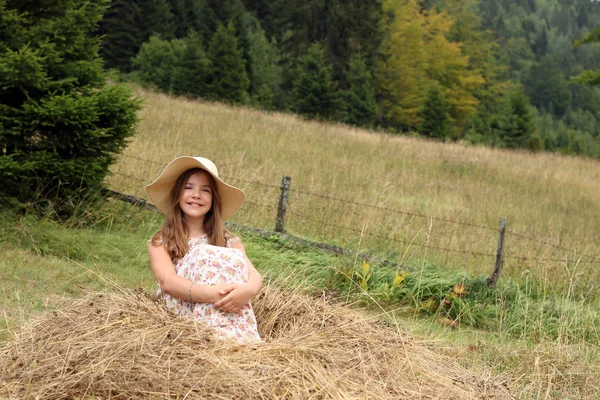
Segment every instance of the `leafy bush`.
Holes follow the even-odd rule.
[[[346,266],[333,270],[329,278],[329,285],[340,291],[357,296],[367,303],[375,301],[381,305],[401,304],[409,306],[417,312],[436,316],[441,324],[455,328],[460,325],[466,325],[506,333],[516,337],[526,337],[534,340],[549,339],[554,340],[559,339],[566,343],[571,343],[583,340],[592,343],[596,343],[600,334],[600,314],[588,304],[577,303],[572,299],[553,296],[536,281],[527,278],[524,285],[520,286],[512,282],[504,280],[494,289],[489,287],[485,277],[469,277],[457,271],[441,269],[428,265],[418,270],[408,271],[373,265],[364,260],[363,263],[352,267]]]

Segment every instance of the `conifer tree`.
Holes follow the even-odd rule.
[[[250,87],[250,93],[252,97],[252,101],[261,108],[271,110],[282,103],[280,86],[282,82],[282,70],[279,64],[281,56],[275,42],[267,39],[264,31],[257,20],[253,19],[249,32],[250,46],[249,53],[251,66]]]
[[[352,124],[371,128],[376,120],[378,110],[372,78],[360,54],[356,54],[350,59],[347,78],[348,88],[344,93],[345,105],[345,121]]]
[[[0,0],[0,26],[3,30],[0,45],[0,192],[4,199],[10,198],[25,202],[62,202],[56,207],[68,212],[70,202],[75,202],[83,190],[101,186],[111,164],[126,145],[126,139],[133,134],[139,102],[130,99],[131,92],[122,86],[106,86],[101,60],[98,55],[100,39],[92,35],[107,6],[108,1],[64,0],[25,2]]]
[[[450,105],[443,97],[438,87],[435,86],[428,91],[427,98],[421,110],[420,115],[421,121],[418,127],[419,132],[425,136],[437,139],[447,139],[450,135],[452,126],[450,116]]]
[[[233,24],[231,22],[225,27],[222,25],[219,26],[211,41],[208,51],[208,57],[211,63],[209,79],[209,92],[211,97],[218,100],[222,100],[233,103],[242,103],[246,102],[247,96],[247,91],[250,83],[246,72],[245,63],[238,45]]]
[[[559,68],[555,61],[549,56],[545,56],[540,62],[531,68],[526,81],[526,93],[531,100],[531,104],[539,108],[550,112],[559,117],[563,117],[570,107],[571,103],[571,93],[567,81],[565,81]]]
[[[136,2],[129,0],[114,0],[105,14],[100,24],[99,33],[105,35],[100,52],[107,68],[114,68],[126,72],[131,71],[131,59],[136,56],[143,41],[141,32],[137,22],[141,19],[139,6]]]
[[[600,84],[600,69],[594,70],[587,70],[581,73],[572,79],[574,82],[583,84],[592,85],[596,85]],[[584,44],[591,43],[596,43],[600,42],[600,27],[598,27],[589,32],[585,37],[580,40],[575,42],[575,46],[580,46]]]
[[[100,25],[99,33],[105,35],[101,51],[101,55],[109,68],[115,68],[128,73],[131,69],[132,58],[136,56],[142,46],[151,36],[156,35],[165,40],[169,40],[175,37],[175,22],[170,5],[166,0],[115,0],[108,11],[106,12]]]
[[[528,99],[522,91],[520,89],[512,91],[509,95],[509,112],[505,120],[502,125],[502,139],[506,148],[524,148],[529,147],[536,130],[535,122],[532,114],[530,110],[531,106]]]
[[[292,97],[294,110],[300,114],[327,119],[334,119],[340,111],[341,106],[336,82],[332,80],[332,73],[331,68],[327,63],[324,52],[319,44],[314,44],[308,49],[308,53],[299,59],[296,71],[296,78],[293,83]]]
[[[187,94],[196,97],[205,97],[208,93],[207,83],[210,64],[208,59],[204,51],[200,35],[194,31],[190,31],[188,35],[183,41],[184,47],[180,59],[177,61],[177,65],[172,74],[172,91],[176,94]]]
[[[176,74],[176,70],[180,65],[185,49],[185,42],[181,39],[174,39],[170,41],[161,39],[157,36],[152,36],[149,41],[143,44],[139,52],[133,61],[133,68],[134,76],[142,82],[169,94],[173,89],[173,80]]]

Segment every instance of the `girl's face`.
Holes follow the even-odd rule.
[[[179,206],[184,214],[184,218],[188,221],[197,220],[195,221],[203,222],[206,214],[211,210],[213,198],[213,191],[209,177],[207,173],[200,171],[190,176],[187,181],[183,183],[182,193],[179,200]]]

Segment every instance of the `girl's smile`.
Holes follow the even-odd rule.
[[[183,191],[179,201],[179,205],[183,213],[186,220],[195,219],[202,221],[204,220],[204,216],[211,210],[213,193],[208,175],[202,172],[198,172],[190,176],[183,189]]]

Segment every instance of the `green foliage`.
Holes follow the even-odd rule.
[[[531,103],[542,114],[548,113],[575,133],[571,148],[559,146],[568,141],[568,134],[561,133],[566,140],[549,140],[558,133],[540,134],[518,142],[518,146],[536,150],[547,149],[591,155],[596,153],[588,137],[595,138],[600,117],[600,91],[587,86],[568,85],[569,78],[574,83],[593,83],[598,81],[596,68],[600,50],[591,45],[599,35],[594,29],[600,22],[600,9],[595,2],[562,3],[526,0],[508,1],[482,0],[379,0],[371,2],[351,1],[333,4],[317,0],[308,0],[301,4],[288,0],[263,1],[231,0],[115,0],[104,18],[99,32],[107,36],[101,52],[108,67],[130,71],[132,58],[153,33],[171,45],[156,46],[155,63],[146,62],[141,80],[167,92],[251,105],[265,110],[292,110],[307,116],[339,121],[370,128],[377,124],[393,132],[414,132],[494,146],[504,146],[503,139],[515,121],[506,98],[510,87],[521,84]],[[427,89],[437,85],[441,97],[449,106],[450,133],[433,133],[432,127],[424,127],[422,114],[433,105]],[[319,66],[324,72],[320,77],[315,70],[306,70],[311,46],[320,47]],[[200,44],[192,47],[173,42],[172,38],[183,39],[193,30],[207,50],[205,55]],[[569,115],[588,110],[596,122],[586,121],[585,129]],[[230,32],[217,32],[224,25]],[[515,142],[509,139],[508,147],[514,148]]]
[[[508,99],[509,104],[508,113],[501,126],[501,138],[506,148],[521,148],[533,145],[532,138],[536,130],[535,121],[531,112],[528,98],[523,93],[521,90],[513,90]]]
[[[428,91],[427,98],[422,108],[419,116],[421,120],[418,129],[421,134],[432,138],[444,140],[450,136],[451,132],[450,105],[442,96],[438,88],[435,86]]]
[[[563,117],[571,105],[571,94],[568,85],[556,63],[551,57],[544,57],[539,64],[534,65],[530,70],[526,83],[526,93],[529,97],[533,105],[539,108],[550,112],[559,117]]]
[[[378,108],[375,96],[375,91],[373,83],[373,78],[368,70],[363,57],[359,54],[355,54],[350,58],[348,72],[346,79],[348,88],[344,93],[345,107],[345,122],[369,128],[373,127],[378,114]]]
[[[98,54],[100,43],[98,38],[91,35],[107,6],[105,1],[89,3],[82,0],[66,0],[28,3],[13,8],[4,0],[0,2],[0,24],[3,34],[0,50],[0,182],[2,198],[14,198],[22,202],[34,202],[40,205],[55,202],[64,205],[63,212],[68,213],[73,203],[85,189],[101,186],[111,164],[126,145],[127,138],[133,135],[139,101],[130,99],[132,92],[123,86],[104,86],[105,77]]]
[[[325,54],[320,45],[314,43],[305,55],[299,60],[292,92],[293,104],[293,109],[300,114],[313,117],[319,117],[325,119],[334,119],[340,110],[340,98],[336,82],[332,78],[331,68],[327,63]]]
[[[183,95],[189,95],[193,97],[205,97],[209,91],[207,83],[210,67],[210,63],[204,51],[201,36],[194,31],[191,31],[182,41],[183,47],[182,51],[177,51],[176,40],[173,41],[174,52],[178,59],[171,75],[171,87],[174,94]]]
[[[229,23],[226,27],[222,25],[219,26],[211,41],[208,51],[208,57],[211,63],[209,88],[211,98],[236,103],[245,103],[247,98],[247,90],[250,84],[245,66],[245,62],[238,44],[235,34],[235,29],[233,23]]]
[[[566,342],[582,342],[595,343],[600,329],[600,317],[590,304],[582,305],[572,299],[550,295],[540,283],[529,279],[521,286],[509,281],[501,281],[495,289],[489,287],[485,277],[468,277],[458,271],[426,265],[410,271],[400,270],[391,270],[384,266],[364,262],[354,267],[344,266],[330,273],[329,284],[348,296],[357,297],[367,304],[377,302],[380,307],[386,308],[400,304],[408,306],[420,313],[435,316],[441,325],[453,328],[463,325],[509,334],[515,337],[528,338],[535,341],[560,339]]]
[[[138,53],[143,43],[147,41],[152,35],[158,35],[163,39],[168,40],[173,38],[176,30],[174,17],[169,4],[166,0],[114,0],[109,9],[104,15],[100,25],[99,32],[105,35],[101,51],[101,55],[108,68],[115,68],[128,73],[132,68],[131,60]]]
[[[175,39],[170,41],[161,39],[157,36],[152,36],[149,41],[143,44],[139,52],[133,61],[133,70],[137,78],[142,82],[153,86],[165,92],[171,92],[174,78],[181,79],[181,73],[177,69],[182,68],[184,53],[186,53],[186,42],[180,39]],[[178,89],[182,83],[178,81]]]
[[[572,78],[573,83],[592,85],[596,85],[600,84],[600,70],[588,70],[582,72],[578,75]],[[600,28],[596,28],[590,32],[584,37],[580,40],[575,42],[575,45],[578,46],[589,43],[595,43],[600,42]]]
[[[210,63],[204,52],[200,36],[193,30],[183,39],[163,40],[156,36],[152,36],[148,42],[144,43],[137,56],[133,61],[133,76],[143,84],[152,86],[164,92],[197,97],[205,96],[210,92],[207,81],[210,73]]]
[[[253,102],[259,107],[263,109],[272,110],[276,108],[276,105],[282,106],[281,92],[280,88],[283,78],[281,66],[279,65],[281,57],[276,41],[269,41],[257,20],[253,19],[248,33],[250,45],[249,50],[249,58],[251,74],[250,77],[250,92]]]

